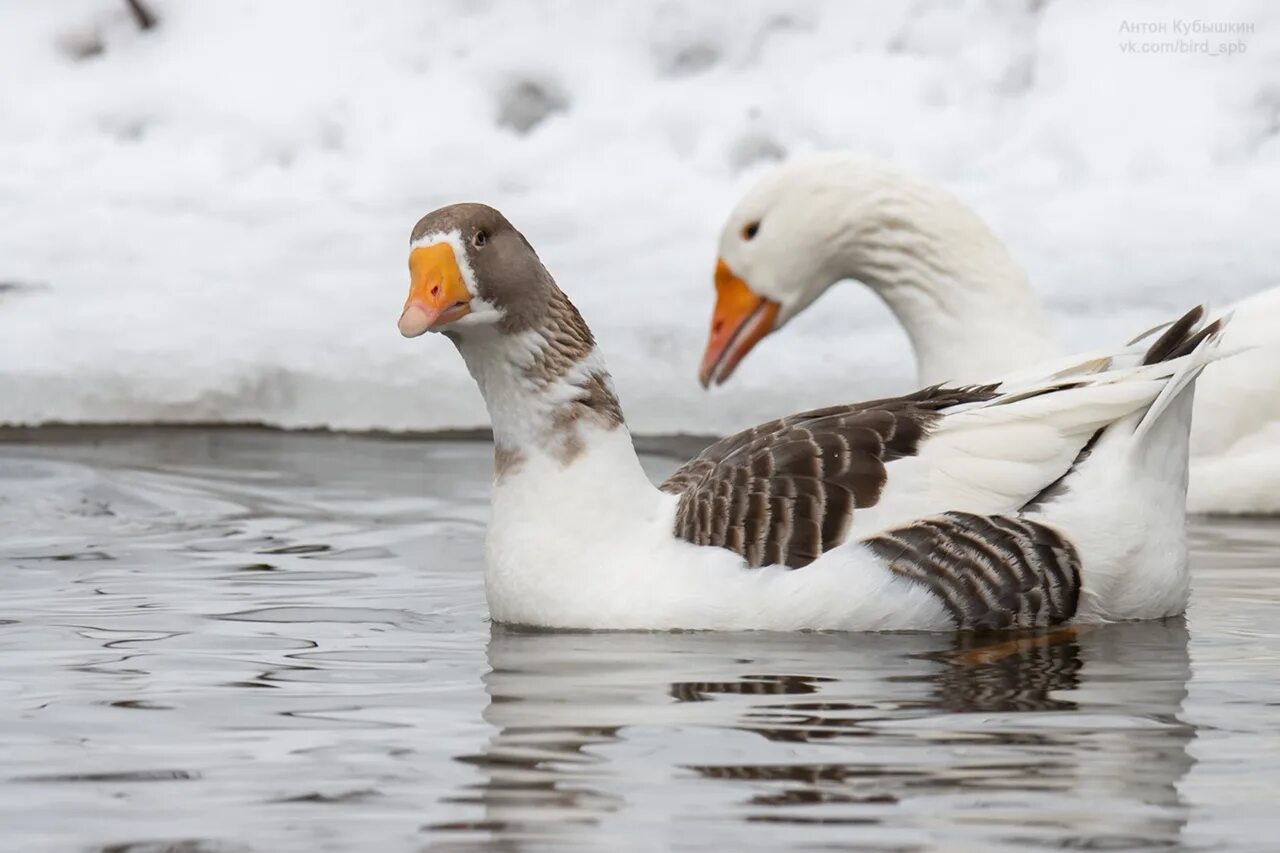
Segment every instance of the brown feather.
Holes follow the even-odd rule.
[[[864,543],[898,575],[923,586],[940,599],[960,629],[1001,629],[1045,627],[1067,621],[1075,615],[1081,589],[1080,558],[1075,548],[1052,528],[1025,518],[999,515],[983,516],[960,512],[948,512],[879,534]]]
[[[661,488],[679,496],[674,534],[693,543],[724,547],[742,555],[750,566],[782,564],[798,569],[847,539],[855,510],[876,505],[887,481],[886,463],[915,454],[922,440],[948,407],[994,398],[997,386],[949,388],[934,386],[904,397],[819,409],[766,423],[716,442],[672,475]]]
[[[1196,306],[1170,325],[1148,350],[1143,361],[1144,365],[1155,364],[1184,354],[1185,346],[1192,337],[1205,313],[1204,306]]]

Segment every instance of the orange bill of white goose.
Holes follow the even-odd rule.
[[[485,399],[495,438],[495,474],[486,544],[485,590],[492,619],[506,623],[581,629],[952,630],[1024,628],[1165,617],[1183,611],[1189,592],[1184,524],[1187,439],[1195,378],[1215,356],[1220,323],[1206,323],[1198,307],[1164,329],[1110,353],[1018,382],[929,387],[902,397],[824,408],[772,421],[714,443],[658,486],[649,481],[640,465],[611,380],[588,326],[525,239],[497,210],[476,203],[438,209],[419,220],[410,237],[410,291],[398,322],[402,335],[441,332],[455,345]]]
[[[860,281],[880,296],[903,325],[916,355],[919,383],[987,381],[1061,355],[1027,276],[992,230],[976,214],[950,193],[874,160],[846,154],[823,154],[795,160],[762,177],[738,202],[722,228],[715,274],[716,301],[699,377],[704,386],[726,382],[750,351],[842,280]],[[1280,513],[1280,307],[1280,287],[1273,287],[1235,304],[1227,348],[1248,352],[1210,367],[1199,385],[1193,434],[1189,510],[1199,513]]]

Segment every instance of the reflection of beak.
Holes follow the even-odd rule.
[[[704,388],[727,380],[743,357],[764,337],[773,329],[780,307],[778,303],[753,293],[743,280],[734,275],[722,258],[717,263],[715,278],[717,296],[707,346],[699,373],[699,379]]]
[[[411,275],[410,291],[398,324],[399,331],[406,337],[416,337],[428,331],[434,331],[470,313],[470,301],[472,297],[464,282],[451,245],[447,243],[437,243],[414,249],[410,255],[409,264]]]

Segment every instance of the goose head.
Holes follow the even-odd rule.
[[[847,278],[866,284],[887,303],[911,337],[923,378],[937,374],[949,379],[967,355],[942,348],[938,341],[954,340],[973,352],[992,343],[965,341],[961,331],[998,339],[1011,353],[1036,354],[1039,340],[1048,336],[1021,269],[983,221],[953,195],[878,161],[849,154],[822,154],[787,163],[761,178],[734,207],[720,236],[715,278],[716,302],[699,377],[704,387],[725,382],[743,359],[765,337],[786,325],[833,285]],[[992,329],[993,317],[1006,318],[1008,328]],[[1015,349],[1020,335],[1028,340]],[[983,363],[973,369],[997,366]]]
[[[809,161],[776,170],[757,183],[735,206],[721,232],[715,274],[716,303],[699,377],[704,387],[725,382],[745,356],[765,337],[783,327],[846,274],[834,248],[849,241],[848,222],[859,214],[849,208],[854,195],[831,184],[831,176],[819,163]]]
[[[409,247],[410,288],[397,324],[402,336],[415,338],[429,332],[440,332],[455,345],[484,398],[494,435],[498,476],[519,466],[517,461],[533,455],[550,456],[563,467],[580,456],[592,434],[611,433],[623,426],[622,411],[587,323],[556,283],[524,236],[496,209],[480,204],[455,204],[429,213],[414,226]]]
[[[441,332],[456,338],[480,334],[487,329],[509,332],[531,326],[545,310],[555,288],[528,242],[498,210],[481,204],[467,203],[443,207],[421,218],[412,231],[409,256],[410,290],[396,326],[404,337],[416,337],[428,332]]]

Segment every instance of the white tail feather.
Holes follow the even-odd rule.
[[[1152,403],[1134,431],[1134,441],[1142,441],[1153,425],[1182,392],[1194,382],[1208,364],[1233,354],[1222,350],[1220,344],[1222,333],[1230,321],[1232,315],[1228,312],[1217,319],[1218,328],[1197,345],[1191,353],[1166,363],[1171,365],[1181,363],[1177,372],[1173,374],[1157,398]]]

